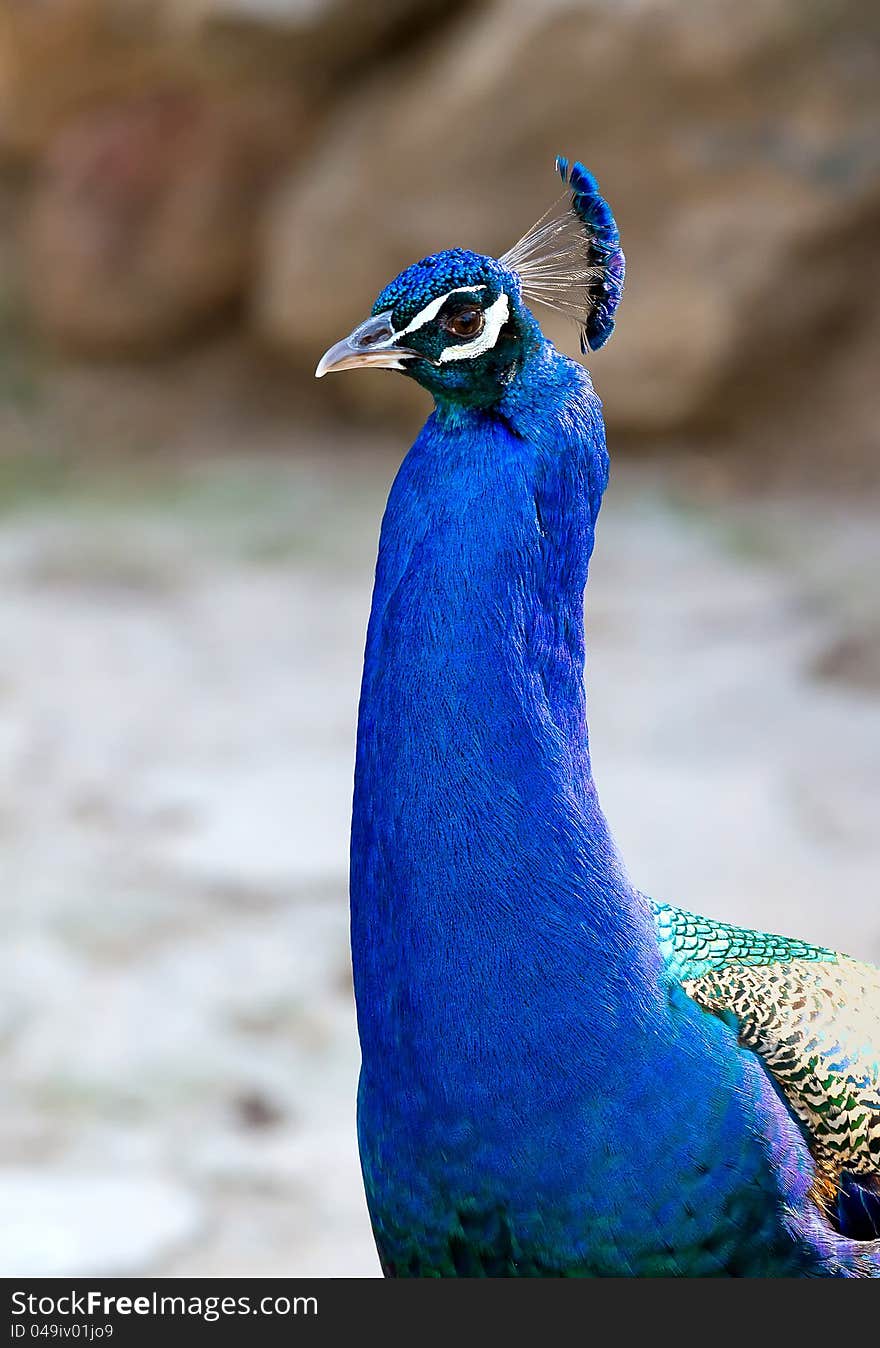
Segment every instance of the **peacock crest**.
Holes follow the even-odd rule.
[[[614,216],[600,192],[596,179],[582,164],[558,156],[555,164],[564,184],[569,188],[499,261],[520,275],[524,298],[569,315],[579,323],[581,352],[596,351],[606,344],[613,331],[624,284],[625,260]]]

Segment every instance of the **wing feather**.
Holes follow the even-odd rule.
[[[866,1177],[872,1191],[880,1174],[880,969],[809,943],[723,924],[667,905],[652,903],[661,950],[674,977],[700,1006],[736,1026],[741,1043],[759,1056],[805,1131],[818,1166],[820,1186],[826,1186],[826,1201],[841,1191],[842,1176]]]

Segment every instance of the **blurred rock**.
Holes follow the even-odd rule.
[[[241,80],[260,88],[279,80],[308,88],[319,95],[330,91],[349,70],[374,58],[386,44],[420,31],[439,14],[457,7],[441,0],[384,0],[379,4],[365,5],[353,0],[169,0],[0,0],[0,158],[29,160],[43,151],[57,131],[86,106],[129,97],[173,79],[188,81],[208,80],[223,86]]]
[[[495,253],[510,245],[552,199],[554,153],[579,156],[595,170],[618,216],[629,261],[627,293],[616,337],[592,363],[613,429],[645,433],[717,426],[747,410],[750,386],[742,378],[743,352],[757,365],[785,364],[789,342],[814,343],[830,330],[838,334],[837,359],[846,359],[849,309],[865,303],[866,275],[841,258],[829,269],[825,253],[839,239],[874,232],[868,206],[877,181],[880,71],[877,22],[864,2],[804,6],[796,0],[767,0],[734,9],[718,0],[696,7],[679,0],[647,0],[620,6],[599,0],[577,6],[558,0],[537,4],[499,2],[469,14],[440,38],[355,91],[323,142],[321,156],[295,172],[271,211],[255,318],[262,333],[288,351],[305,376],[320,352],[366,314],[379,287],[419,255],[456,243]],[[331,380],[332,395],[361,409],[401,407],[401,380]],[[574,351],[573,331],[550,315],[546,328]]]
[[[80,350],[143,351],[185,335],[240,297],[253,267],[258,204],[282,161],[296,143],[302,119],[293,99],[276,91],[225,97],[170,88],[117,105],[89,111],[67,126],[54,140],[35,185],[25,228],[26,283],[32,313],[41,329],[69,348]]]
[[[816,677],[875,694],[880,687],[880,626],[875,622],[873,628],[845,632],[834,639],[813,662],[812,671]]]
[[[75,0],[0,0],[0,159],[38,166],[25,228],[29,302],[38,325],[59,343],[78,352],[151,350],[188,333],[241,297],[249,285],[263,197],[279,167],[298,156],[338,84],[393,43],[416,36],[444,10],[439,0],[389,0],[366,7],[353,0],[265,3],[240,0]]]
[[[121,0],[0,0],[0,155],[28,160],[41,151],[60,125],[86,103],[125,92],[129,95],[155,76],[158,63],[156,26],[145,5]]]
[[[874,257],[880,202],[880,12],[866,0],[759,0],[733,9],[721,0],[694,6],[683,0],[486,0],[382,0],[38,0],[0,0],[0,164],[25,166],[27,179],[26,260],[30,305],[39,327],[75,352],[148,352],[187,335],[241,304],[258,335],[283,353],[303,389],[322,350],[358,322],[385,281],[414,258],[455,242],[500,253],[541,213],[554,196],[553,157],[559,151],[584,159],[596,172],[619,218],[629,262],[627,293],[615,341],[591,362],[613,433],[637,437],[725,435],[780,474],[795,457],[818,464],[832,451],[839,475],[878,471],[874,402],[880,293]],[[422,415],[429,401],[411,382],[373,373],[322,386],[320,406],[333,402],[359,416]],[[543,312],[548,333],[574,353],[574,329],[556,314]]]
[[[225,43],[239,47],[243,40],[256,47],[267,38],[276,50],[281,43],[288,67],[318,86],[332,83],[344,73],[370,62],[386,49],[414,39],[436,22],[463,7],[464,0],[382,0],[378,3],[364,4],[362,0],[164,0],[164,21],[169,28],[185,31],[222,49]]]

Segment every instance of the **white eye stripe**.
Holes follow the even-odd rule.
[[[481,333],[469,343],[449,346],[441,352],[438,359],[440,363],[446,363],[454,360],[475,358],[495,346],[501,331],[509,317],[510,308],[507,294],[503,291],[485,312],[484,328]]]
[[[396,340],[409,334],[421,328],[434,319],[451,296],[458,294],[472,294],[486,289],[486,285],[477,285],[456,288],[434,299],[420,311],[414,317],[404,329],[396,333],[394,339]]]

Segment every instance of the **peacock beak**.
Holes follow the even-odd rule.
[[[418,358],[420,353],[410,349],[393,345],[397,336],[391,321],[390,311],[369,318],[358,326],[351,334],[328,349],[323,355],[316,368],[315,374],[318,379],[327,373],[362,367],[402,369],[404,359]]]

